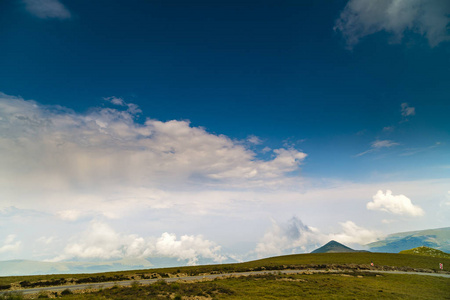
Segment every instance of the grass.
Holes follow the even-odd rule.
[[[269,269],[273,270],[284,269],[304,269],[309,267],[314,268],[324,269],[332,267],[331,265],[359,265],[369,269],[370,261],[374,263],[376,267],[385,266],[398,268],[415,269],[426,269],[434,271],[439,271],[439,263],[443,263],[446,266],[450,266],[450,259],[406,254],[378,253],[333,253],[301,254],[282,256],[263,259],[249,262],[232,264],[212,265],[155,269],[112,272],[92,274],[54,275],[22,276],[0,277],[0,289],[7,290],[10,284],[24,288],[27,287],[46,286],[77,283],[131,280],[154,278],[161,278],[178,275],[195,275],[207,273],[222,273]]]
[[[419,255],[432,257],[445,258],[450,258],[450,254],[444,252],[439,250],[428,247],[422,246],[415,248],[411,249],[402,251],[399,252],[402,254],[406,254]]]
[[[207,282],[187,283],[161,283],[145,286],[107,289],[97,292],[85,294],[75,294],[62,297],[64,299],[85,299],[89,300],[98,299],[193,299],[197,297],[203,297],[203,299],[237,299],[241,300],[260,299],[450,299],[450,279],[429,276],[384,274],[380,275],[371,273],[350,273],[346,274],[334,274],[288,275],[280,274],[260,275],[216,280]]]

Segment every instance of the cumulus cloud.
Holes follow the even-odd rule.
[[[96,109],[87,114],[78,114],[63,107],[44,107],[34,102],[3,95],[0,99],[0,120],[2,155],[2,169],[15,173],[21,172],[24,180],[32,180],[33,176],[45,177],[45,173],[55,180],[57,176],[60,185],[87,185],[104,181],[131,182],[148,182],[162,177],[188,179],[196,178],[230,180],[279,178],[291,171],[297,169],[307,155],[294,149],[275,149],[273,159],[268,161],[255,159],[255,153],[225,136],[210,134],[204,128],[190,126],[189,122],[176,120],[164,122],[148,118],[143,125],[135,122],[135,108],[123,111],[110,108]],[[114,99],[109,100],[130,108],[130,104]]]
[[[395,214],[399,215],[420,216],[424,215],[424,212],[422,208],[416,205],[413,205],[410,199],[404,195],[393,195],[391,190],[387,190],[385,194],[380,189],[373,197],[373,201],[367,203],[366,207],[370,210],[378,210]]]
[[[256,247],[255,251],[259,257],[262,257],[274,255],[281,255],[287,250],[291,252],[296,251],[304,252],[308,250],[308,246],[316,241],[317,237],[314,235],[318,232],[316,229],[306,226],[298,218],[294,217],[284,224],[280,224],[274,220],[272,220],[272,226],[265,234]]]
[[[160,237],[156,238],[151,237],[147,238],[141,237],[135,234],[126,235],[118,233],[106,224],[98,221],[92,221],[88,230],[74,238],[74,240],[65,247],[63,254],[53,259],[53,261],[80,259],[97,260],[95,259],[105,260],[123,258],[140,258],[163,257],[177,258],[179,260],[186,260],[188,265],[194,265],[198,262],[199,258],[209,258],[216,262],[220,262],[227,258],[219,253],[221,248],[213,242],[203,238],[201,235],[183,235],[178,239],[176,235],[172,233],[163,233]]]
[[[364,245],[375,241],[383,235],[380,232],[373,230],[368,229],[358,226],[352,221],[348,221],[340,223],[342,232],[335,234],[329,234],[328,236],[330,240],[335,240],[345,244],[357,244]]]
[[[40,18],[45,19],[55,18],[63,20],[64,19],[70,19],[71,15],[70,11],[60,2],[57,0],[23,0],[26,6],[27,11],[36,16]]]
[[[0,254],[6,253],[9,252],[14,252],[19,250],[21,245],[21,241],[15,241],[16,239],[16,235],[12,234],[11,234],[9,235],[8,235],[4,241],[4,242],[3,246],[0,247]]]
[[[359,244],[360,245],[366,244],[374,241],[378,238],[382,236],[380,232],[368,229],[358,226],[352,221],[348,221],[340,223],[341,229],[339,233],[322,233],[316,228],[305,225],[298,218],[294,217],[287,222],[279,224],[278,222],[272,220],[272,226],[265,234],[256,247],[255,251],[259,258],[274,255],[279,255],[289,253],[300,253],[309,252],[331,240],[335,240],[341,243],[353,245]]]
[[[367,150],[356,155],[357,156],[361,156],[370,153],[375,152],[383,148],[388,148],[399,145],[399,143],[394,142],[390,140],[375,140],[375,141],[371,143],[371,148]]]
[[[139,107],[116,97],[104,98],[115,107],[96,108],[82,114],[61,106],[46,106],[17,97],[0,94],[0,186],[4,187],[1,192],[2,198],[8,200],[10,205],[17,203],[35,203],[34,207],[52,207],[60,218],[67,220],[75,220],[89,212],[84,211],[89,207],[109,211],[109,217],[114,217],[136,204],[160,208],[169,207],[167,191],[190,189],[195,185],[209,188],[252,187],[268,186],[286,182],[289,173],[299,169],[307,154],[292,148],[281,148],[272,150],[272,157],[268,159],[258,159],[255,152],[226,136],[208,133],[204,128],[191,126],[189,122],[175,120],[164,122],[153,119],[137,122],[135,117],[140,111]]]
[[[430,46],[434,47],[442,42],[450,40],[450,34],[448,30],[450,19],[450,2],[445,0],[384,0],[380,1],[364,0],[350,0],[347,4],[336,22],[334,29],[341,32],[347,43],[348,48],[351,49],[363,38],[369,35],[379,32],[384,31],[391,34],[393,41],[398,42],[402,40],[406,32],[410,32],[421,35],[427,39]]]
[[[191,235],[182,235],[178,241],[176,235],[172,233],[172,234],[165,232],[157,240],[155,245],[152,248],[152,256],[173,257],[182,260],[188,260],[188,265],[195,265],[197,262],[199,257],[210,258],[217,262],[223,261],[226,257],[219,254],[221,247],[210,241],[205,239],[200,235],[195,236]]]

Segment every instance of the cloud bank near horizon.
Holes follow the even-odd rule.
[[[380,231],[371,230],[358,226],[352,221],[341,222],[339,232],[325,234],[316,228],[304,225],[302,221],[296,217],[293,217],[285,223],[279,223],[272,219],[272,226],[265,234],[256,247],[255,251],[258,257],[264,257],[284,254],[299,253],[307,253],[323,245],[329,241],[334,240],[347,245],[360,247],[371,242],[375,241],[383,236]]]
[[[107,204],[119,206],[124,203],[133,204],[139,203],[155,208],[169,207],[173,205],[165,196],[168,191],[192,190],[192,188],[220,189],[265,188],[276,187],[289,181],[289,173],[299,170],[307,154],[294,148],[280,148],[271,150],[271,157],[267,160],[259,159],[254,151],[246,147],[244,143],[233,140],[227,136],[208,133],[204,128],[191,126],[187,121],[160,121],[147,118],[143,124],[136,122],[136,117],[141,111],[136,105],[127,103],[119,98],[104,98],[120,108],[96,108],[82,114],[60,106],[46,106],[17,97],[1,94],[0,99],[0,145],[2,152],[0,159],[0,185],[4,187],[3,192],[10,205],[35,201],[45,201],[33,207],[41,206],[47,201],[57,204],[60,218],[74,221],[83,215],[72,204],[81,202],[80,209],[89,202],[91,207],[102,204],[99,210],[103,209]],[[32,200],[34,196],[30,192],[41,195],[39,200]],[[51,200],[56,196],[64,200]],[[118,210],[126,209],[124,204]]]
[[[92,221],[86,231],[83,232],[72,238],[72,240],[64,249],[63,254],[49,260],[53,262],[62,261],[68,261],[76,259],[94,260],[105,260],[129,258],[147,258],[156,257],[175,258],[180,261],[187,261],[187,265],[196,265],[200,257],[201,258],[211,259],[218,264],[227,258],[220,254],[220,246],[200,235],[183,235],[178,239],[175,234],[166,232],[157,238],[145,238],[134,234],[126,235],[117,232],[105,223],[97,221]]]
[[[263,139],[249,134],[246,141],[234,140],[227,136],[209,133],[204,128],[191,126],[187,121],[162,121],[147,119],[142,122],[137,121],[142,112],[138,106],[116,97],[105,97],[106,107],[91,109],[84,113],[78,113],[62,106],[46,106],[17,97],[0,94],[0,197],[4,199],[0,208],[0,243],[0,253],[3,259],[98,260],[137,257],[167,257],[194,264],[205,258],[217,263],[228,258],[240,260],[294,252],[301,253],[308,252],[332,239],[351,245],[366,244],[380,236],[380,232],[370,229],[380,224],[376,212],[368,215],[366,204],[379,188],[408,192],[414,200],[413,209],[428,198],[427,188],[432,188],[435,193],[448,195],[448,181],[443,179],[413,182],[390,182],[383,184],[359,183],[322,179],[316,181],[300,176],[299,172],[307,156],[303,151],[288,146],[272,149],[265,147]],[[393,145],[391,140],[379,140],[372,147],[385,149]],[[314,227],[305,224],[296,217],[283,223],[272,220],[287,220],[286,211],[292,216],[298,212],[303,220]],[[377,209],[394,212],[388,201],[378,203]],[[234,251],[234,242],[253,244],[243,250]],[[266,158],[262,160],[255,149],[260,149]],[[27,249],[40,249],[32,252]]]

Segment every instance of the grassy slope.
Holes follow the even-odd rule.
[[[441,258],[445,258],[450,259],[450,254],[444,252],[439,250],[428,247],[427,247],[421,246],[423,247],[419,247],[407,250],[401,251],[400,254],[404,254],[419,255],[432,257]]]
[[[364,274],[357,276],[350,273],[345,275],[339,274],[283,275],[273,275],[242,277],[217,280],[210,282],[159,284],[129,288],[106,289],[96,293],[71,295],[62,298],[67,300],[76,299],[165,299],[174,298],[177,294],[183,299],[197,299],[188,297],[202,296],[208,299],[234,299],[238,300],[263,299],[402,299],[450,299],[450,279],[427,276],[386,274],[382,275],[370,274]]]
[[[407,267],[436,270],[436,272],[439,268],[439,263],[444,263],[444,266],[450,266],[450,259],[430,257],[406,254],[376,253],[322,253],[318,254],[301,254],[282,256],[263,259],[244,263],[185,267],[156,269],[139,270],[90,274],[26,276],[0,277],[0,285],[23,281],[35,282],[41,280],[48,280],[64,278],[86,278],[98,276],[125,276],[130,277],[137,274],[166,273],[177,274],[175,273],[194,274],[216,272],[224,272],[245,271],[252,268],[286,266],[297,266],[313,264],[358,264],[369,265],[372,260],[376,266],[386,266]]]

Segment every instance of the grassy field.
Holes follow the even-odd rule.
[[[142,286],[136,284],[132,287],[122,288],[117,287],[89,293],[58,295],[60,298],[69,300],[76,299],[92,300],[97,299],[156,299],[160,300],[165,299],[218,299],[242,300],[259,299],[450,299],[450,279],[429,276],[358,273],[349,272],[342,274],[331,274],[289,275],[279,274],[261,275],[223,279],[211,281],[192,283],[166,283],[162,281],[152,285]],[[41,297],[55,295],[42,293]]]
[[[413,248],[408,250],[400,251],[401,254],[406,254],[419,255],[432,257],[445,258],[449,258],[450,260],[450,254],[444,252],[439,250],[427,247],[422,246],[422,247]]]
[[[325,253],[321,254],[301,254],[275,257],[237,264],[214,265],[128,271],[90,274],[62,275],[28,276],[0,277],[0,288],[6,290],[12,285],[17,288],[35,287],[77,283],[98,282],[160,278],[211,273],[222,273],[257,270],[306,269],[310,268],[319,269],[395,269],[408,270],[417,269],[433,271],[439,271],[439,262],[450,267],[450,259],[404,254],[372,253]],[[290,293],[294,289],[298,294],[285,297],[309,298],[322,297],[331,298],[338,288],[340,295],[348,295],[351,299],[352,292],[364,297],[366,290],[373,297],[388,297],[399,298],[403,295],[414,296],[425,295],[426,299],[434,293],[441,295],[434,299],[444,299],[446,294],[450,300],[450,280],[445,278],[437,278],[425,276],[393,275],[382,275],[378,277],[366,274],[363,279],[354,276],[346,277],[327,274],[317,274],[313,275],[297,275],[299,280],[281,280],[282,278],[255,278],[251,280],[235,279],[226,279],[215,282],[216,286],[207,286],[212,283],[198,283],[199,287],[205,285],[206,291],[199,293],[208,296],[213,295],[215,299],[253,299],[269,292],[275,293],[273,299],[284,298],[283,293]],[[80,298],[71,299],[129,299],[122,295],[118,298],[113,295],[87,294]],[[173,291],[162,291],[152,296],[164,295],[166,300],[169,295],[172,299],[178,294]],[[120,293],[131,289],[123,288],[103,290],[103,293]],[[149,295],[150,291],[143,291],[149,287],[135,287],[133,299],[137,299],[136,289],[141,290],[143,294]],[[183,295],[197,296],[198,292],[189,293],[179,291]],[[196,283],[182,283],[182,287],[193,287]],[[155,285],[169,288],[173,285],[160,283]],[[321,295],[325,282],[328,287]],[[374,268],[370,268],[370,262],[375,264]],[[107,298],[88,298],[103,296]],[[260,291],[260,295],[252,294]],[[80,297],[80,295],[72,296],[65,297]],[[397,287],[395,282],[402,285]],[[447,292],[442,295],[441,291]]]

